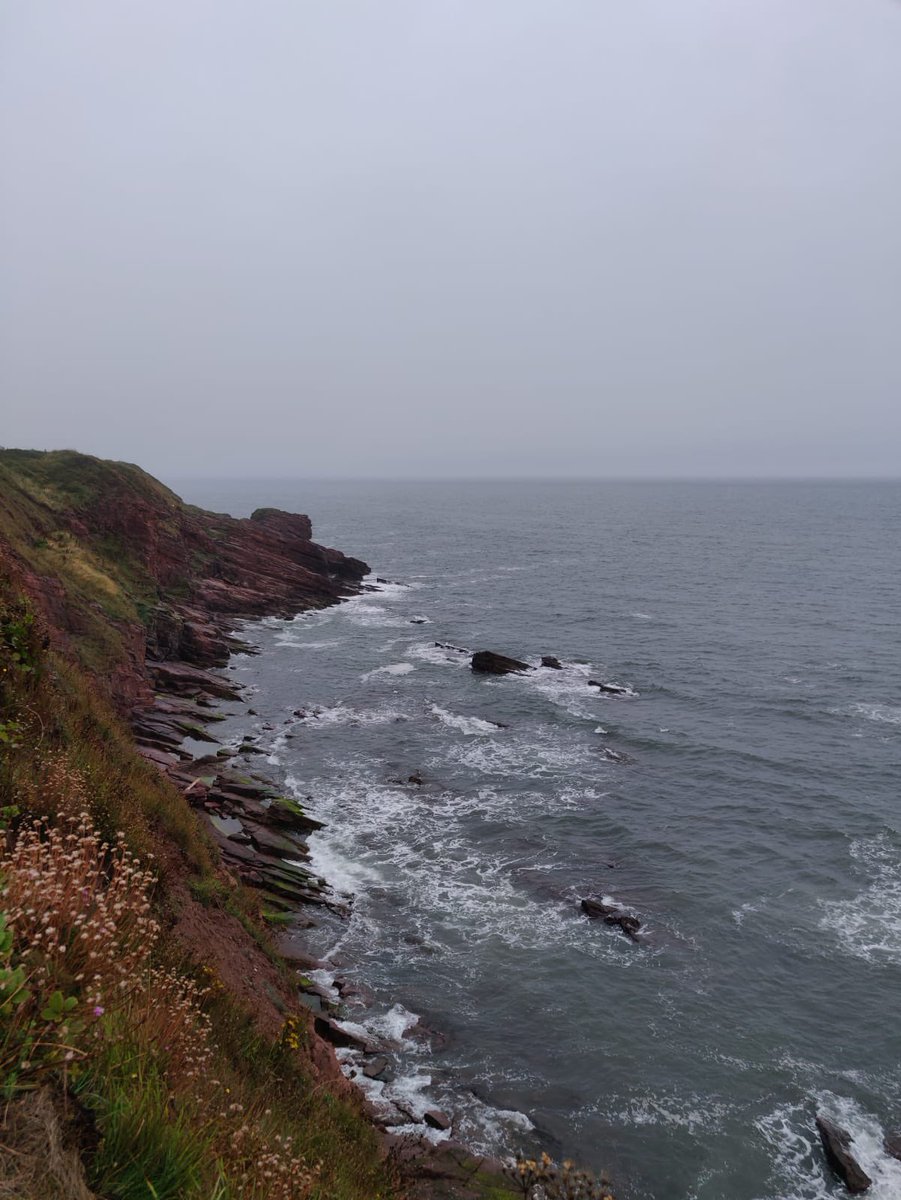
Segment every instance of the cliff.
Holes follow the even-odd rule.
[[[228,631],[236,620],[267,615],[289,616],[301,610],[329,605],[356,589],[368,569],[367,564],[313,542],[309,517],[263,508],[244,521],[185,505],[173,492],[134,465],[100,460],[70,451],[51,452],[0,450],[0,558],[13,566],[45,616],[51,637],[109,685],[111,698],[122,712],[152,697],[150,661],[178,660],[206,667],[224,665],[233,645]]]
[[[197,760],[181,745],[185,737],[210,741],[217,699],[236,696],[230,680],[215,671],[238,644],[232,630],[242,619],[321,608],[359,590],[367,565],[314,542],[308,517],[264,508],[245,521],[192,508],[137,467],[68,452],[0,451],[0,1089],[1,1195],[97,1200],[408,1200],[506,1198],[509,1186],[454,1145],[436,1154],[394,1146],[370,1124],[363,1100],[338,1069],[332,1045],[343,1036],[329,1014],[313,1016],[304,993],[312,987],[278,951],[273,938],[298,919],[301,905],[329,903],[328,894],[304,867],[306,836],[317,824],[260,776],[233,767],[227,750]]]

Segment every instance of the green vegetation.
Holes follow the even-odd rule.
[[[327,1091],[309,1059],[308,1017],[291,1001],[292,988],[260,981],[276,1023],[263,1024],[219,978],[193,943],[161,936],[161,929],[190,928],[195,909],[221,925],[234,954],[258,955],[270,945],[258,899],[223,874],[210,839],[179,791],[136,752],[130,733],[110,704],[108,678],[127,661],[132,628],[161,600],[139,556],[114,536],[92,541],[77,532],[80,507],[152,500],[177,519],[181,502],[136,468],[72,455],[0,451],[0,1094],[0,1180],[0,1196],[140,1200],[372,1200],[400,1195],[392,1169],[359,1105]],[[283,968],[271,962],[274,981],[288,978]],[[40,612],[43,600],[53,613],[53,627]]]
[[[239,915],[255,932],[254,948],[267,940],[252,897],[226,886],[216,867],[214,852],[183,797],[133,751],[129,736],[80,669],[48,647],[25,601],[8,582],[0,584],[0,719],[10,736],[0,763],[0,799],[6,818],[0,837],[7,847],[0,860],[0,1085],[7,1108],[4,1144],[16,1127],[17,1108],[38,1090],[56,1096],[58,1110],[74,1095],[96,1129],[96,1144],[81,1154],[88,1185],[107,1200],[311,1197],[316,1200],[371,1200],[398,1194],[374,1132],[356,1107],[323,1089],[306,1057],[307,1026],[288,1012],[280,1035],[265,1034],[210,969],[195,959],[173,961],[174,947],[159,937],[160,927],[177,919],[188,896]],[[141,865],[160,850],[153,874]]]

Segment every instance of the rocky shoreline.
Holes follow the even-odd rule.
[[[349,916],[348,906],[309,865],[308,835],[323,827],[252,762],[262,752],[248,734],[237,746],[223,746],[215,736],[222,703],[247,702],[241,688],[221,672],[233,653],[255,653],[255,648],[241,636],[247,623],[268,616],[286,617],[336,603],[380,586],[364,582],[368,565],[311,542],[309,518],[269,509],[255,512],[249,522],[233,522],[228,532],[243,537],[250,522],[256,523],[250,547],[229,560],[242,566],[229,580],[200,580],[187,602],[162,605],[148,641],[145,665],[148,688],[128,713],[138,751],[176,786],[206,826],[219,851],[224,870],[236,882],[257,890],[279,954],[296,973],[297,1000],[312,1013],[311,1032],[335,1058],[337,1068],[348,1051],[355,1063],[343,1073],[353,1083],[390,1081],[389,1044],[365,1034],[353,1020],[367,1004],[361,992],[340,978],[338,969],[309,954],[303,940],[304,930],[316,924],[315,909],[327,909],[341,917]],[[365,1110],[394,1152],[414,1157],[416,1176],[431,1190],[440,1185],[447,1196],[467,1196],[475,1174],[501,1179],[502,1163],[472,1158],[466,1147],[454,1140],[451,1117],[435,1107],[419,1112],[404,1106],[373,1103],[360,1086]],[[273,562],[299,563],[304,573],[294,577],[301,586],[266,592]],[[270,571],[257,574],[254,556],[263,548]],[[407,1136],[395,1136],[401,1126]]]

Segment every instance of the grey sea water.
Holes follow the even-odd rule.
[[[454,1116],[455,1134],[492,1153],[539,1146],[609,1171],[623,1200],[815,1200],[842,1193],[824,1167],[812,1125],[815,1108],[829,1111],[851,1130],[877,1200],[901,1198],[901,1165],[881,1151],[881,1128],[901,1128],[901,796],[901,639],[899,635],[901,484],[367,484],[210,481],[175,484],[188,500],[240,516],[263,504],[310,512],[317,539],[363,557],[393,584],[332,609],[254,628],[262,654],[233,661],[234,676],[254,689],[251,717],[239,706],[226,733],[258,732],[272,771],[328,823],[312,843],[315,863],[338,891],[354,894],[350,919],[327,917],[309,936],[373,997],[368,1009],[347,1013],[393,1045],[394,1083],[368,1085],[375,1099],[399,1098],[416,1112],[435,1104]],[[473,676],[465,655],[435,644],[498,649],[536,663],[542,653],[559,655],[565,668],[494,680]],[[611,895],[639,915],[647,933],[641,946],[579,914],[585,895]],[[625,684],[629,695],[605,698],[587,685],[588,677]],[[416,1016],[437,1032],[429,1045],[413,1035]]]

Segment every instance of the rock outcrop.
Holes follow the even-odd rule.
[[[872,1182],[851,1151],[852,1138],[848,1132],[826,1117],[817,1113],[816,1124],[828,1163],[837,1176],[841,1179],[849,1191],[856,1194],[864,1192],[871,1186]]]
[[[529,664],[488,650],[483,650],[473,654],[471,662],[472,670],[477,673],[500,675],[515,673],[523,673],[533,670]]]
[[[52,637],[90,668],[121,712],[152,705],[154,689],[160,686],[179,695],[223,694],[216,684],[191,682],[184,669],[224,666],[239,643],[231,633],[236,621],[270,615],[287,617],[305,609],[323,607],[359,590],[367,564],[314,542],[309,517],[270,508],[256,510],[248,520],[212,513],[189,505],[135,465],[101,460],[69,451],[48,452],[0,450],[0,529],[16,530],[16,538],[0,539],[0,557],[9,557],[30,596],[42,606]]]
[[[618,927],[624,935],[633,941],[637,942],[641,923],[639,919],[625,910],[617,904],[590,898],[581,900],[582,911],[591,919],[601,919],[606,924]]]
[[[628,694],[628,689],[620,685],[610,684],[594,680],[588,680],[588,686],[592,686],[597,688],[603,693],[614,695],[621,695]]]

